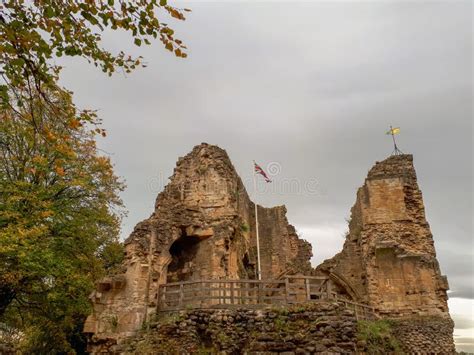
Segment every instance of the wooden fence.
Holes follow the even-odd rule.
[[[257,308],[275,305],[281,305],[301,303],[320,300],[338,300],[344,303],[346,307],[355,311],[357,317],[365,319],[376,317],[372,307],[341,298],[334,292],[332,281],[325,277],[309,276],[288,276],[283,279],[275,280],[208,280],[188,281],[164,284],[159,287],[157,307],[157,311],[173,311],[198,308]]]

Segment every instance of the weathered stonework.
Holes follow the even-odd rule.
[[[317,271],[324,273],[332,273],[339,276],[346,281],[350,288],[355,290],[358,300],[374,307],[381,315],[392,316],[433,315],[448,315],[447,298],[446,290],[448,286],[446,277],[441,275],[435,252],[431,231],[425,216],[421,192],[418,185],[411,155],[399,155],[390,157],[384,161],[375,165],[370,171],[363,187],[358,190],[356,202],[351,211],[349,230],[342,252],[318,266]]]
[[[453,334],[454,323],[450,318],[439,316],[424,316],[417,317],[398,319],[394,323],[394,334],[398,340],[401,346],[401,350],[406,354],[455,354],[452,334]]]
[[[269,208],[258,206],[262,275],[262,279],[276,279],[285,275],[298,274],[325,276],[331,281],[331,289],[337,296],[373,307],[379,316],[397,320],[396,333],[405,352],[414,353],[453,353],[452,322],[448,312],[446,291],[448,286],[446,277],[441,275],[430,229],[425,217],[422,195],[418,185],[411,155],[392,156],[377,164],[370,170],[363,186],[358,190],[356,202],[352,208],[349,229],[342,251],[312,270],[309,260],[312,254],[310,244],[298,238],[293,226],[288,224],[285,206]],[[90,335],[91,350],[95,353],[104,352],[138,331],[146,318],[155,313],[159,285],[172,282],[205,279],[256,279],[256,244],[254,206],[224,149],[202,143],[185,157],[179,159],[169,183],[157,198],[154,212],[147,220],[140,222],[125,243],[126,255],[122,273],[101,280],[92,296],[94,311],[86,322],[84,331]],[[339,347],[343,353],[351,353],[355,339],[339,340],[339,343],[317,349],[332,351]],[[304,339],[300,339],[301,348],[313,347]],[[313,342],[324,344],[319,332]],[[274,351],[257,347],[254,351]],[[437,346],[426,347],[430,341]]]
[[[141,333],[127,344],[117,347],[115,351],[126,354],[286,354],[352,354],[357,351],[357,321],[354,313],[338,303],[315,302],[311,304],[301,305],[280,309],[251,310],[247,309],[223,310],[204,310],[186,311],[167,317],[165,316],[152,323],[149,330]]]
[[[201,279],[256,279],[256,246],[254,206],[225,151],[215,146],[201,144],[185,157],[179,159],[169,183],[157,197],[154,213],[146,220],[138,224],[129,238],[125,241],[126,255],[123,274],[108,278],[100,282],[92,297],[95,312],[87,319],[84,331],[92,335],[91,344],[115,341],[134,334],[141,326],[146,315],[155,311],[158,285],[170,282]],[[269,279],[304,269],[310,270],[311,245],[296,236],[294,227],[288,224],[285,206],[269,208],[258,206],[261,254],[262,278]]]

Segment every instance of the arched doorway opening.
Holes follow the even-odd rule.
[[[167,269],[167,283],[185,281],[191,280],[196,270],[195,260],[198,249],[198,245],[201,240],[200,237],[183,235],[170,245],[169,253],[170,253],[172,259]]]

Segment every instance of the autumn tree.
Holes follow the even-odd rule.
[[[11,334],[19,349],[29,353],[65,353],[79,349],[82,322],[90,310],[88,295],[97,279],[120,260],[121,249],[117,239],[122,209],[119,193],[124,186],[114,173],[110,160],[99,153],[96,147],[96,136],[106,136],[95,111],[78,109],[73,103],[72,94],[58,84],[62,68],[54,63],[55,58],[63,56],[82,57],[110,76],[117,71],[129,72],[143,65],[142,57],[135,58],[122,52],[113,53],[102,46],[102,33],[108,30],[121,30],[128,33],[136,46],[149,45],[155,38],[178,57],[186,58],[185,47],[174,35],[174,31],[161,19],[167,17],[183,20],[186,9],[178,9],[167,4],[165,0],[93,0],[87,1],[67,0],[5,0],[0,3],[0,335]]]
[[[118,194],[124,186],[113,173],[113,168],[109,159],[98,154],[93,133],[81,123],[76,111],[68,112],[72,106],[70,93],[59,90],[53,93],[33,91],[31,99],[14,108],[3,110],[0,119],[0,310],[28,335],[24,340],[29,351],[37,353],[45,350],[41,346],[64,351],[69,350],[68,337],[76,325],[89,310],[88,296],[95,280],[103,274],[105,260],[101,260],[97,254],[117,242],[122,204]],[[51,105],[42,105],[41,95],[47,95]],[[49,110],[61,106],[65,111],[57,112]]]
[[[113,53],[102,47],[102,33],[107,30],[122,30],[130,34],[136,46],[149,45],[153,39],[158,38],[167,49],[179,57],[186,57],[185,47],[182,42],[174,37],[174,32],[166,23],[159,20],[158,13],[167,14],[179,20],[185,20],[183,13],[189,9],[178,9],[168,5],[166,0],[92,0],[88,1],[66,0],[5,0],[0,3],[0,69],[4,82],[0,89],[4,105],[10,101],[8,86],[23,87],[30,83],[39,91],[44,89],[45,85],[55,85],[61,68],[52,63],[52,58],[64,56],[78,56],[84,58],[110,75],[118,69],[128,72],[142,65],[142,57],[134,58],[122,52]]]

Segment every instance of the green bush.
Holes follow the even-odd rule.
[[[250,230],[250,226],[245,222],[244,221],[241,225],[241,228],[242,232],[246,232],[245,233],[249,231]]]
[[[402,354],[399,342],[393,334],[393,322],[388,320],[366,321],[358,321],[358,340],[363,340],[366,344],[368,354],[391,354],[389,353]]]

